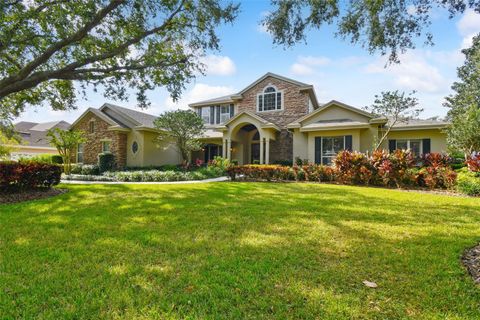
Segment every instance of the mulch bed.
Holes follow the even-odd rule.
[[[68,191],[67,189],[61,189],[54,188],[50,189],[37,189],[33,190],[12,192],[13,191],[7,192],[0,192],[0,204],[16,203],[26,201],[41,199],[47,198],[62,194]]]
[[[467,249],[462,257],[462,261],[464,265],[473,279],[476,284],[480,284],[480,243],[473,248]]]

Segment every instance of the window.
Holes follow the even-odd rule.
[[[90,121],[89,124],[89,133],[94,133],[95,131],[95,123],[94,121]]]
[[[418,139],[406,140],[407,139],[403,140],[396,140],[396,149],[406,150],[410,150],[415,156],[418,156],[422,154],[422,140]]]
[[[207,107],[203,107],[199,110],[201,110],[201,117],[205,124],[210,124],[210,108],[209,106]]]
[[[103,153],[107,153],[110,152],[110,146],[111,142],[109,141],[102,141],[102,151]]]
[[[132,150],[133,154],[136,154],[138,151],[138,144],[135,140],[132,144]]]
[[[345,149],[345,137],[343,136],[338,136],[336,137],[322,137],[322,144],[321,142],[322,150],[322,164],[326,165],[330,165],[332,162],[333,158],[335,158],[338,152]]]
[[[269,86],[264,89],[263,93],[259,94],[257,98],[257,111],[261,112],[264,111],[268,111],[281,110],[283,105],[282,97],[284,92],[277,90],[274,86]]]
[[[84,145],[83,143],[77,145],[77,163],[83,163],[83,159]]]
[[[230,105],[227,105],[223,106],[216,106],[220,108],[220,123],[224,123],[230,119]]]

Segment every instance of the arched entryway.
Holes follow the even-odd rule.
[[[270,160],[270,142],[276,138],[276,133],[280,131],[275,125],[255,115],[245,112],[238,115],[225,124],[223,139],[223,156],[241,164],[268,164]]]

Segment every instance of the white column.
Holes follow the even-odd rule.
[[[222,158],[226,158],[226,139],[222,139]]]
[[[266,138],[265,141],[265,164],[269,164],[269,138]]]
[[[231,139],[227,139],[227,159],[231,160]]]
[[[260,164],[264,164],[264,138],[262,137],[260,137]]]

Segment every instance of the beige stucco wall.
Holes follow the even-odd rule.
[[[369,122],[369,118],[363,115],[356,112],[351,111],[339,106],[333,105],[325,109],[320,111],[312,116],[311,118],[306,119],[302,121],[302,125],[306,125],[320,121],[329,120],[349,119],[355,121],[363,122],[367,123]]]
[[[398,131],[391,131],[386,141],[382,144],[382,148],[388,150],[388,139],[397,139],[395,140],[404,139],[424,139],[428,138],[431,139],[431,152],[447,152],[446,134],[440,129],[430,129],[428,130],[420,130]]]
[[[127,166],[134,167],[155,166],[159,166],[167,164],[180,164],[182,160],[180,155],[177,151],[176,147],[166,142],[162,142],[154,141],[157,136],[156,132],[132,130],[128,135],[127,140]],[[135,140],[138,144],[138,151],[135,155],[132,150],[132,145]]]
[[[308,133],[300,132],[299,129],[294,129],[293,136],[293,162],[297,157],[303,160],[308,159]]]

